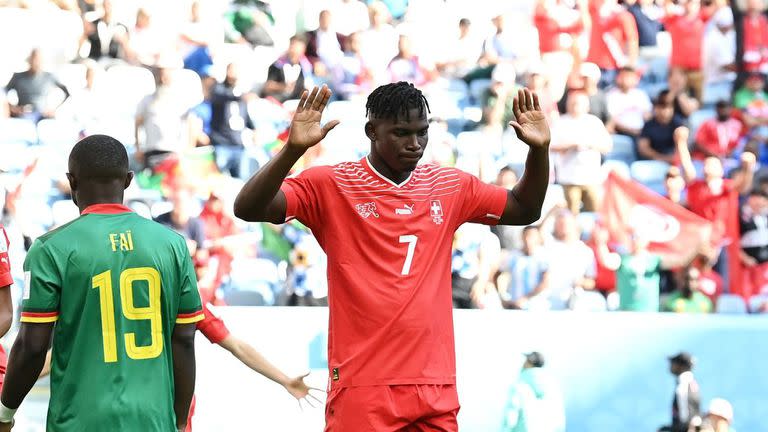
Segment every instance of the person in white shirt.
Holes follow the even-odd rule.
[[[611,138],[601,119],[589,113],[590,104],[587,94],[580,90],[570,90],[568,97],[567,113],[559,118],[552,127],[552,133],[551,150],[557,154],[556,163],[557,182],[563,186],[568,207],[573,214],[579,214],[583,203],[584,211],[594,212],[598,207],[598,191],[601,180],[600,168],[601,162],[601,155],[610,151],[612,144]]]
[[[729,99],[733,84],[736,77],[736,66],[735,62],[736,54],[736,37],[734,29],[733,16],[731,9],[726,7],[720,9],[713,18],[715,26],[705,34],[702,48],[703,58],[704,91],[703,96],[704,102],[713,103],[720,99]]]
[[[616,81],[616,87],[609,91],[606,97],[607,110],[611,119],[608,125],[609,131],[635,138],[639,136],[646,120],[650,118],[652,107],[651,100],[646,92],[637,88],[639,76],[633,67],[623,67],[619,71]]]
[[[398,51],[399,34],[390,23],[391,17],[387,8],[382,2],[374,2],[369,5],[371,28],[361,33],[361,52],[364,62],[368,67],[373,75],[374,82],[379,83],[389,82],[387,73],[387,68],[391,60],[397,55]]]
[[[336,24],[336,31],[345,36],[368,29],[369,25],[369,14],[368,9],[364,3],[358,0],[337,0],[334,5],[330,8],[332,15],[337,17],[341,17]]]
[[[526,73],[533,64],[540,61],[540,53],[537,32],[534,26],[519,19],[514,23],[507,24],[508,17],[501,14],[491,19],[496,31],[484,42],[482,55],[479,64],[495,65],[502,62],[511,62],[515,67],[516,72],[520,75]]]
[[[482,51],[483,41],[473,36],[470,31],[471,27],[470,19],[462,18],[459,22],[459,34],[457,38],[442,48],[445,50],[442,61],[437,64],[438,69],[443,76],[454,78],[462,78],[476,67]]]

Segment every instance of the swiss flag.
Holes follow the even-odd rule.
[[[640,232],[650,241],[649,249],[663,257],[669,257],[676,262],[685,262],[694,258],[701,246],[709,242],[712,227],[710,222],[679,205],[674,203],[636,182],[611,172],[604,183],[604,196],[600,213],[601,224],[608,230],[611,239],[622,244],[629,244],[629,237],[632,232]]]

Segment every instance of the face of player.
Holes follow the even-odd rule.
[[[425,150],[428,142],[428,134],[429,124],[426,116],[419,116],[419,109],[410,109],[408,119],[400,118],[395,121],[389,119],[373,120],[366,125],[366,132],[372,142],[372,156],[374,160],[385,165],[392,174],[407,174],[415,169]]]

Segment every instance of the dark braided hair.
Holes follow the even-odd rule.
[[[430,110],[428,102],[420,90],[411,83],[400,81],[400,82],[387,84],[377,88],[369,95],[366,105],[366,114],[369,118],[390,119],[395,120],[400,117],[410,121],[408,110],[418,108],[420,117],[424,117]]]

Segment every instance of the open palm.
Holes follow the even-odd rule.
[[[292,378],[291,380],[284,384],[285,389],[295,398],[299,401],[300,408],[302,399],[311,407],[315,407],[315,403],[322,405],[322,401],[312,394],[310,390],[314,390],[318,392],[322,392],[321,389],[307,385],[304,380],[309,374],[308,372],[307,374]]]
[[[551,136],[549,127],[547,123],[546,118],[540,106],[538,95],[526,88],[519,91],[513,102],[513,111],[516,121],[511,121],[509,124],[515,131],[518,138],[529,146],[535,148],[543,148],[549,145]]]
[[[302,95],[291,122],[289,135],[288,144],[302,148],[308,148],[313,146],[320,142],[340,121],[335,120],[328,122],[324,127],[320,123],[323,111],[327,104],[332,93],[324,84],[322,88],[314,87],[311,92],[304,91]]]

